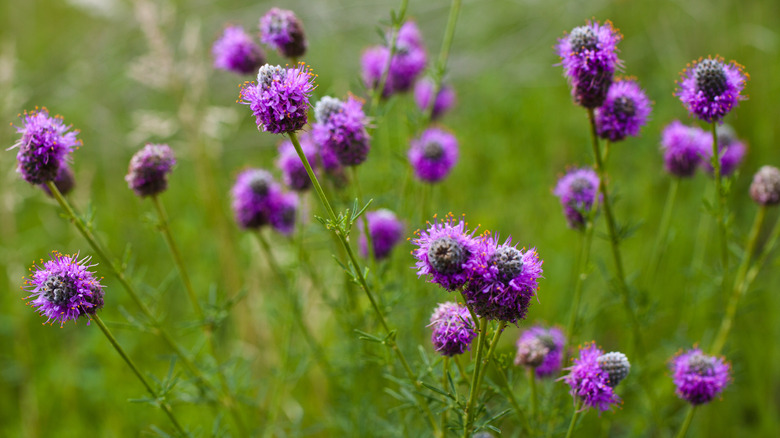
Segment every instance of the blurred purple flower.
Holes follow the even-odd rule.
[[[361,59],[363,81],[366,87],[373,90],[378,87],[385,69],[388,69],[387,79],[382,93],[382,97],[388,97],[393,94],[409,90],[419,75],[425,68],[427,57],[419,30],[414,22],[408,21],[400,27],[396,42],[396,51],[388,67],[388,58],[391,50],[385,46],[374,46],[365,50]]]
[[[597,130],[600,137],[614,142],[622,140],[628,136],[638,136],[641,127],[646,123],[651,110],[651,103],[644,92],[634,80],[625,79],[614,82],[610,87],[603,105],[596,109],[596,120]]]
[[[733,173],[742,162],[747,151],[747,147],[742,141],[738,139],[733,129],[728,125],[723,125],[717,127],[721,177],[726,177]],[[712,136],[710,132],[706,133],[708,140],[708,147],[704,150],[702,163],[706,172],[712,175],[714,172],[711,161],[712,155]]]
[[[456,138],[449,132],[436,128],[429,128],[421,134],[419,138],[411,141],[411,146],[408,152],[408,157],[417,177],[426,182],[434,183],[440,181],[447,176],[457,161],[458,157],[458,144]]]
[[[442,84],[434,102],[431,115],[431,120],[436,120],[440,117],[454,105],[455,101],[455,93],[451,86]],[[415,101],[418,107],[422,111],[427,111],[431,103],[434,91],[435,83],[429,79],[424,79],[417,82],[415,86]]]
[[[279,146],[279,155],[276,162],[277,166],[282,172],[283,183],[291,189],[297,191],[305,191],[309,189],[312,184],[304,165],[290,140],[285,140]],[[298,138],[302,150],[314,172],[317,173],[318,161],[317,148],[311,137],[308,133],[302,133]]]
[[[237,222],[242,229],[256,229],[270,222],[270,200],[280,194],[280,189],[269,172],[261,169],[247,169],[239,174],[231,191],[232,199],[232,208]]]
[[[532,366],[535,370],[536,376],[541,378],[553,376],[559,373],[562,366],[565,341],[565,337],[562,331],[555,327],[547,328],[540,326],[534,326],[523,332],[517,342],[517,346],[518,352],[515,361],[516,365]],[[541,357],[533,357],[537,355]]]
[[[700,349],[694,348],[683,353],[679,353],[671,359],[670,366],[677,395],[693,405],[708,403],[723,391],[730,381],[730,365],[722,358],[703,354]]]
[[[385,209],[378,210],[366,213],[366,217],[368,222],[368,227],[371,238],[375,259],[380,260],[386,258],[402,238],[404,228],[403,224],[392,211]],[[366,237],[362,229],[359,242],[361,254],[365,257],[369,256]]]
[[[327,96],[321,99],[315,106],[315,115],[317,122],[312,125],[312,137],[322,150],[335,156],[340,164],[344,166],[354,166],[363,163],[367,158],[370,147],[370,138],[367,132],[366,127],[368,120],[362,108],[363,102],[351,95],[346,101]],[[325,161],[325,153],[323,153],[323,161]]]
[[[565,217],[570,228],[582,230],[586,222],[586,216],[590,215],[591,211],[596,201],[599,190],[599,179],[595,171],[590,168],[585,168],[577,169],[575,168],[559,179],[555,188],[552,193],[559,198],[564,210]]]
[[[130,162],[128,173],[125,178],[128,185],[139,197],[154,196],[166,190],[168,183],[167,178],[176,162],[173,152],[167,144],[146,144],[141,150],[134,154]]]
[[[664,155],[664,162],[666,170],[673,175],[679,177],[688,177],[692,176],[705,155],[707,155],[707,150],[711,149],[712,139],[710,134],[697,127],[684,126],[680,121],[676,120],[666,126],[662,132],[661,145]]]
[[[259,25],[261,36],[261,40],[263,43],[273,47],[281,53],[284,57],[291,58],[297,58],[305,54],[308,45],[301,22],[292,11],[275,8],[271,8],[260,20]]]
[[[256,72],[265,62],[265,55],[259,45],[253,41],[251,37],[244,30],[242,26],[229,26],[225,28],[221,37],[215,41],[212,47],[212,53],[214,60],[214,67],[220,69],[230,71],[239,74],[250,74]]]
[[[438,305],[431,317],[431,325],[433,332],[431,338],[435,350],[444,356],[452,356],[461,354],[470,348],[470,344],[476,335],[474,322],[467,308],[458,304],[450,302],[446,302]]]
[[[767,206],[780,204],[780,169],[773,166],[762,166],[754,176],[749,191],[751,198],[760,205]]]
[[[281,234],[288,235],[292,234],[294,230],[299,200],[297,195],[293,192],[284,193],[278,192],[271,192],[267,203],[269,220],[272,227]]]

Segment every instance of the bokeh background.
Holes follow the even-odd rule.
[[[387,22],[397,1],[218,1],[31,0],[0,2],[0,143],[13,146],[18,112],[44,105],[80,130],[85,145],[73,155],[77,186],[69,199],[83,212],[92,209],[94,226],[115,255],[126,254],[132,276],[169,327],[198,355],[203,346],[163,240],[155,229],[151,202],[135,198],[123,179],[131,155],[146,142],[169,142],[179,161],[163,199],[195,284],[204,301],[218,302],[245,292],[218,333],[224,366],[247,404],[246,415],[276,436],[419,436],[425,425],[383,389],[399,387],[384,375],[390,368],[383,348],[361,342],[351,328],[378,332],[369,311],[358,327],[344,327],[317,290],[342,295],[344,279],[332,257],[333,241],[311,217],[319,211],[316,198],[305,199],[305,240],[322,283],[314,285],[298,266],[295,241],[269,234],[274,251],[303,294],[308,325],[353,386],[353,393],[335,394],[290,320],[287,302],[254,238],[233,225],[228,193],[237,172],[248,165],[272,168],[278,137],[257,131],[248,109],[235,103],[242,78],[211,68],[210,45],[229,21],[255,30],[258,18],[274,5],[294,10],[302,20],[310,42],[305,61],[318,73],[316,95],[366,95],[359,74],[361,50],[382,40],[376,30]],[[746,193],[753,173],[763,164],[779,165],[780,3],[772,1],[465,1],[463,5],[452,48],[447,78],[458,94],[458,106],[440,122],[459,137],[462,158],[448,179],[421,205],[425,188],[411,179],[404,153],[415,130],[416,109],[409,95],[391,99],[376,120],[372,153],[359,171],[364,194],[404,216],[409,235],[434,213],[465,213],[471,224],[510,235],[523,246],[536,247],[544,261],[545,279],[527,320],[565,325],[569,315],[579,234],[567,228],[552,186],[567,166],[591,164],[587,114],[573,105],[552,45],[567,31],[589,19],[612,20],[625,36],[620,48],[625,74],[636,77],[654,102],[652,117],[640,136],[611,146],[609,172],[618,197],[616,217],[636,230],[623,246],[627,270],[636,281],[654,241],[670,178],[664,173],[658,144],[661,128],[674,119],[693,123],[673,93],[679,73],[689,61],[712,54],[739,61],[750,75],[748,97],[727,120],[750,148],[729,193],[734,255],[738,257],[756,208]],[[30,264],[53,249],[90,255],[88,245],[61,216],[55,203],[15,174],[15,150],[0,155],[0,436],[145,436],[167,426],[160,412],[146,404],[127,402],[146,395],[94,325],[49,326],[22,301],[20,286]],[[582,436],[671,436],[682,421],[686,404],[675,397],[665,363],[678,349],[710,344],[726,305],[717,283],[715,226],[702,207],[702,196],[712,196],[711,179],[702,174],[681,183],[672,221],[672,235],[658,277],[634,291],[651,353],[638,364],[660,403],[653,415],[639,383],[628,377],[619,392],[626,401],[621,410],[584,417]],[[777,262],[771,262],[742,302],[725,354],[733,365],[733,381],[720,400],[698,410],[689,436],[777,436],[780,431],[780,329]],[[407,243],[378,272],[384,285],[382,299],[405,351],[421,367],[420,348],[434,359],[426,321],[436,303],[453,297],[415,277]],[[607,284],[612,265],[606,240],[596,238],[593,249],[594,272],[585,285],[583,322],[575,343],[595,340],[607,350],[630,350],[631,338],[618,296]],[[133,327],[137,311],[115,279],[97,267],[107,286],[103,317],[144,370],[163,379],[171,363],[170,354],[158,339]],[[227,428],[207,405],[188,403],[199,399],[186,374],[175,367],[183,383],[173,406],[185,423],[202,436],[221,435]],[[445,1],[410,2],[408,16],[421,27],[431,59],[438,54],[450,4]],[[504,334],[498,353],[509,355],[524,323]],[[544,382],[540,394],[567,398],[560,382]],[[571,413],[545,403],[564,429]],[[526,382],[518,371],[514,383],[519,399],[527,400]],[[511,415],[499,423],[509,437],[518,432]],[[351,188],[339,194],[342,209],[350,204]],[[268,49],[269,62],[284,62]],[[777,220],[777,211],[770,210],[768,223]]]

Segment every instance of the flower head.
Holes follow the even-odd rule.
[[[611,405],[618,404],[621,400],[615,393],[613,388],[620,380],[620,376],[625,377],[630,366],[622,353],[605,353],[591,342],[584,347],[580,347],[580,357],[574,359],[574,365],[568,368],[569,374],[562,378],[571,388],[570,395],[583,402],[583,408],[596,408],[602,411],[608,410]]]
[[[58,191],[63,195],[67,194],[72,190],[75,185],[75,177],[73,172],[67,164],[61,166],[54,181],[53,182]],[[47,184],[41,184],[40,187],[49,197],[53,196]]]
[[[78,130],[71,131],[72,126],[65,125],[61,116],[51,117],[46,108],[36,109],[19,115],[22,122],[21,126],[16,127],[17,133],[21,134],[21,139],[12,147],[18,147],[17,158],[17,171],[25,181],[35,185],[55,180],[61,167],[65,166],[71,152],[83,143],[77,139]]]
[[[53,250],[50,256],[50,260],[45,262],[41,259],[40,264],[34,264],[30,270],[32,274],[25,281],[24,289],[31,293],[24,299],[31,300],[27,304],[34,307],[43,316],[47,317],[47,322],[59,321],[61,326],[69,320],[76,321],[79,317],[89,314],[93,314],[104,305],[104,292],[99,280],[87,269],[95,265],[88,265],[89,257],[78,260],[78,255],[65,255]]]
[[[559,198],[563,208],[569,227],[575,229],[583,229],[586,222],[586,217],[590,215],[591,210],[594,206],[599,190],[599,179],[595,171],[590,168],[585,168],[577,169],[575,168],[559,179],[555,188],[552,193]]]
[[[380,260],[386,258],[402,237],[404,228],[403,224],[392,211],[385,209],[381,209],[375,211],[367,212],[366,216],[375,259]],[[365,258],[368,254],[368,247],[366,237],[361,231],[359,244],[361,252]]]
[[[261,41],[273,47],[277,50],[284,56],[288,58],[296,58],[305,54],[307,47],[307,43],[301,22],[292,11],[275,8],[271,8],[260,20],[259,25],[261,36]]]
[[[617,55],[617,43],[622,39],[622,35],[613,27],[611,22],[607,21],[602,26],[597,22],[590,22],[586,25],[575,28],[558,41],[557,49],[564,71],[564,75],[572,87],[572,95],[576,103],[587,108],[596,108],[602,105],[612,82],[615,70],[620,66],[621,62]]]
[[[433,103],[431,115],[431,120],[436,120],[451,108],[455,102],[455,93],[451,86],[442,84]],[[416,104],[421,111],[425,111],[430,107],[434,91],[435,85],[433,81],[429,79],[425,79],[416,82],[414,94]]]
[[[458,304],[450,302],[446,302],[438,305],[431,317],[430,321],[433,332],[431,338],[433,344],[436,351],[445,356],[452,356],[462,354],[465,350],[470,349],[470,345],[473,339],[476,335],[475,329],[475,325],[467,308]]]
[[[718,137],[718,143],[720,163],[720,170],[722,178],[728,176],[736,170],[742,162],[747,151],[747,147],[742,141],[738,139],[734,130],[729,125],[721,125],[716,128]],[[712,137],[711,133],[706,133],[710,146],[706,148],[703,154],[703,159],[704,169],[710,174],[714,173],[711,160],[712,156]]]
[[[406,21],[399,30],[396,41],[396,50],[388,66],[388,59],[390,55],[390,48],[383,46],[371,47],[364,52],[361,60],[364,83],[370,90],[379,87],[383,73],[387,68],[387,76],[384,89],[382,91],[382,97],[388,97],[394,93],[404,92],[410,89],[419,75],[425,68],[427,57],[419,30],[414,22]]]
[[[297,214],[298,202],[299,202],[297,194],[293,192],[286,193],[274,192],[270,194],[267,205],[269,221],[272,227],[277,231],[285,235],[289,235],[293,233]]]
[[[224,29],[222,36],[215,41],[212,47],[212,53],[214,60],[214,67],[220,69],[230,71],[239,74],[249,74],[257,71],[259,67],[265,63],[265,55],[259,45],[254,42],[241,26],[229,26]]]
[[[467,229],[467,225],[463,219],[457,220],[450,214],[443,220],[428,224],[427,230],[415,232],[416,236],[411,242],[418,247],[411,253],[417,260],[416,265],[418,277],[423,275],[430,276],[430,281],[448,290],[454,290],[462,286],[469,280],[472,273],[478,266],[476,256],[480,244]]]
[[[279,146],[279,155],[276,162],[277,166],[282,172],[282,176],[284,184],[294,191],[304,191],[309,189],[312,184],[304,165],[290,140],[285,140]],[[317,152],[317,148],[311,137],[308,133],[302,133],[298,138],[303,152],[315,172],[318,163]]]
[[[750,195],[753,200],[760,205],[767,206],[780,204],[780,169],[773,166],[762,166],[754,176],[753,181],[750,187]]]
[[[429,128],[421,134],[419,138],[411,141],[411,146],[408,152],[408,157],[417,177],[426,182],[434,183],[442,180],[447,176],[457,161],[458,157],[458,144],[456,138],[449,132],[436,128]]]
[[[261,169],[248,169],[239,174],[236,182],[231,190],[233,211],[239,226],[245,229],[255,229],[270,223],[271,199],[280,194],[280,189],[269,172]]]
[[[727,63],[719,56],[698,60],[688,65],[681,75],[682,79],[676,92],[678,97],[691,114],[708,123],[719,121],[743,100],[747,98],[741,94],[749,77],[744,71],[742,66],[733,61]]]
[[[141,150],[134,154],[130,162],[128,173],[125,178],[129,187],[139,196],[143,197],[156,195],[166,190],[168,182],[167,178],[176,162],[172,151],[168,145],[164,144],[147,144]]]
[[[555,327],[547,328],[540,326],[534,326],[522,333],[517,342],[517,354],[515,360],[515,365],[520,365],[529,366],[535,369],[536,376],[541,378],[552,376],[558,374],[561,368],[563,359],[563,351],[565,343],[565,338],[563,332],[559,329]]]
[[[614,142],[622,140],[628,136],[637,136],[641,127],[646,123],[651,110],[651,103],[644,92],[634,80],[626,79],[614,82],[610,87],[603,105],[596,110],[596,116],[597,132],[600,137]]]
[[[694,405],[707,403],[720,394],[730,381],[730,365],[723,358],[705,355],[700,349],[694,348],[683,353],[679,353],[671,360],[670,365],[677,395],[683,399]]]
[[[666,126],[662,133],[661,144],[661,148],[664,154],[664,162],[666,170],[673,175],[680,177],[691,177],[695,172],[696,168],[711,147],[712,139],[710,134],[697,127],[691,127],[684,125],[679,121],[675,120]]]
[[[368,120],[362,108],[363,102],[352,96],[345,101],[325,96],[315,105],[315,116],[318,122],[313,124],[312,131],[312,136],[315,142],[323,149],[334,155],[342,166],[352,166],[360,164],[366,160],[370,147],[370,138],[367,132],[366,127]]]
[[[284,68],[267,64],[260,67],[257,78],[257,84],[248,82],[243,83],[239,97],[241,103],[249,105],[255,116],[258,127],[265,131],[277,134],[298,131],[308,122],[307,115],[309,107],[309,97],[314,88],[313,81],[314,76],[305,64],[301,64],[294,68]]]

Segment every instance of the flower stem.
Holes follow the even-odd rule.
[[[495,359],[493,362],[500,378],[500,385],[511,404],[517,415],[520,419],[523,430],[526,434],[531,435],[531,427],[528,419],[518,402],[512,390],[505,372],[503,368],[499,366],[498,362]]]
[[[450,361],[448,356],[444,356],[443,360],[442,371],[442,388],[445,392],[449,392],[449,381],[448,376],[450,365]],[[440,429],[444,434],[447,429],[447,425],[448,409],[444,409],[442,412],[441,425]],[[455,396],[457,399],[457,392]]]
[[[462,381],[466,383],[466,385],[470,386],[470,380],[460,360],[460,356],[454,356],[454,361],[460,374],[460,377]]]
[[[527,377],[528,375],[531,396],[532,410],[532,414],[533,418],[538,418],[538,400],[536,382],[535,369],[530,367],[529,367],[527,371]]]
[[[383,95],[384,89],[388,79],[391,62],[397,50],[397,40],[400,27],[404,19],[408,5],[408,0],[401,0],[400,12],[397,15],[393,14],[394,16],[393,25],[391,30],[389,55],[386,64],[383,69],[379,82],[373,92],[371,102],[371,112],[375,111],[378,105],[380,97]]]
[[[582,403],[583,402],[579,401],[575,404],[575,408],[566,436],[566,438],[570,438],[573,436],[573,432],[575,427],[576,421],[580,413],[581,405],[582,407]]]
[[[716,219],[718,226],[720,237],[720,244],[721,262],[723,270],[723,284],[725,289],[726,280],[728,272],[728,265],[727,232],[725,220],[725,194],[723,190],[722,183],[720,156],[718,144],[717,127],[717,122],[713,122],[711,125],[712,139],[713,137],[711,164],[713,168],[716,190]]]
[[[376,258],[373,239],[371,235],[367,217],[366,214],[362,214],[361,221],[364,235],[366,239],[368,256],[372,272],[376,280],[378,274],[377,269]],[[359,180],[357,166],[351,166],[354,187],[355,185],[356,196],[359,208],[363,208],[363,201],[362,192]]]
[[[482,355],[485,345],[487,326],[487,319],[483,318],[480,325],[480,332],[478,342],[478,348],[474,372],[472,379],[468,403],[464,412],[464,437],[468,437],[472,432],[476,403],[486,367],[490,360],[507,323],[501,322],[496,330],[488,347],[488,351],[486,355]]]
[[[654,278],[660,264],[660,254],[662,250],[666,246],[673,207],[676,197],[677,190],[679,185],[679,178],[673,177],[670,183],[666,199],[662,213],[661,220],[648,264],[648,268],[644,274],[650,278],[646,279],[651,282]]]
[[[585,228],[584,232],[581,236],[581,247],[580,254],[577,261],[577,266],[575,271],[577,276],[575,283],[574,296],[572,300],[573,304],[566,333],[566,345],[564,348],[564,355],[568,355],[568,347],[574,338],[574,332],[579,314],[579,309],[581,302],[581,297],[584,283],[587,278],[589,270],[589,259],[594,227],[592,219],[586,219]]]
[[[178,432],[183,436],[188,436],[174,415],[170,407],[163,396],[158,395],[147,380],[139,370],[135,364],[126,353],[108,328],[96,312],[90,317],[96,323],[112,345],[143,385],[155,401],[155,404],[161,408],[169,418]]]
[[[461,6],[461,0],[452,0],[441,48],[433,76],[434,82],[434,87],[432,91],[431,97],[427,107],[424,112],[425,116],[425,124],[431,120],[433,111],[438,94],[441,89],[441,85],[446,69],[450,51]]]
[[[690,425],[695,412],[696,407],[691,404],[688,409],[686,416],[678,434],[677,433],[677,438],[684,438]]]

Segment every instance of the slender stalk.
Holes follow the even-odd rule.
[[[686,416],[677,436],[677,438],[684,438],[690,425],[695,412],[696,407],[691,404],[688,409]]]
[[[441,383],[442,385],[442,389],[448,392],[449,390],[449,383],[448,376],[450,365],[450,361],[448,356],[444,356],[443,360],[442,371],[442,379]],[[446,434],[447,426],[448,409],[444,409],[442,412],[441,425],[440,429],[444,435],[445,432]],[[455,395],[457,398],[457,393]]]
[[[711,130],[713,138],[711,164],[713,168],[716,190],[716,219],[718,226],[720,237],[720,244],[721,262],[723,270],[723,283],[725,288],[729,262],[727,244],[727,231],[725,221],[725,194],[723,190],[722,183],[720,156],[718,144],[717,127],[717,122],[711,123]]]
[[[573,435],[573,433],[577,418],[579,416],[582,403],[583,402],[579,401],[575,404],[575,408],[566,436],[566,438],[571,438]]]
[[[158,395],[147,380],[139,370],[135,364],[126,353],[108,328],[96,312],[90,317],[96,323],[112,345],[143,385],[155,401],[155,402],[165,413],[169,418],[178,432],[183,436],[189,436],[183,428],[174,415],[170,407],[163,396]]]
[[[374,277],[378,280],[377,273],[376,255],[375,255],[373,239],[371,235],[368,220],[366,214],[362,214],[361,221],[364,235],[366,239],[368,256],[370,264]],[[359,208],[362,208],[363,202],[362,192],[359,180],[357,166],[352,166],[351,168],[354,185]]]
[[[587,278],[589,270],[589,259],[594,227],[592,219],[586,219],[585,229],[581,236],[581,247],[576,269],[577,277],[575,283],[574,296],[572,300],[573,304],[566,333],[566,345],[564,349],[565,354],[567,354],[569,345],[575,337],[574,332],[579,314],[579,309],[581,302],[581,297],[584,283]]]
[[[773,229],[767,242],[764,246],[759,256],[754,264],[747,273],[745,281],[745,288],[749,287],[755,279],[758,273],[769,257],[780,237],[780,219],[778,219]]]
[[[655,274],[659,268],[660,262],[660,254],[662,249],[666,246],[673,207],[675,201],[680,179],[675,177],[671,180],[662,213],[661,220],[649,261],[647,265],[649,269],[645,270],[645,274],[648,278],[652,279],[656,278]]]
[[[517,415],[520,419],[522,428],[525,433],[531,435],[531,427],[528,419],[518,402],[512,390],[505,372],[495,359],[493,362],[500,378],[500,385]]]
[[[463,414],[463,423],[464,425],[463,438],[467,438],[470,436],[473,419],[473,412],[477,398],[477,390],[480,372],[481,370],[482,360],[487,328],[487,320],[483,319],[480,323],[480,327],[477,344],[477,352],[471,383],[468,402]]]
[[[766,215],[766,206],[760,206],[753,223],[741,262],[735,277],[733,291],[718,333],[712,347],[712,354],[715,355],[719,354],[724,346],[729,333],[731,329],[739,301],[744,294],[747,288],[746,280],[749,267],[753,252],[755,248],[760,230]]]
[[[450,50],[454,36],[456,26],[461,7],[461,0],[452,0],[441,49],[439,55],[436,65],[436,70],[434,73],[434,88],[428,105],[424,112],[426,124],[431,120],[434,106],[437,96],[441,88],[442,80],[446,71]]]
[[[529,367],[527,370],[527,374],[529,382],[531,396],[532,410],[532,414],[533,418],[538,418],[538,399],[536,383],[535,369]]]
[[[396,17],[395,15],[390,37],[390,48],[388,58],[386,64],[383,69],[379,82],[373,91],[370,108],[372,113],[374,112],[378,105],[380,97],[381,97],[388,79],[389,72],[392,59],[397,50],[397,39],[399,30],[405,16],[408,5],[408,0],[402,0],[401,2],[400,11]]]

